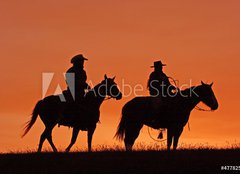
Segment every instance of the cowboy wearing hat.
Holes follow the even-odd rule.
[[[70,93],[74,101],[78,101],[82,99],[84,97],[86,88],[87,89],[89,89],[89,85],[86,83],[87,77],[86,73],[84,69],[84,61],[89,60],[86,58],[81,54],[75,56],[71,59],[71,63],[74,65],[66,71],[66,82],[68,86],[67,91],[69,95]]]
[[[164,64],[160,61],[155,61],[154,64],[155,65],[150,67],[155,69],[154,70],[150,75],[147,86],[149,90],[151,96],[155,97],[159,96],[162,97],[166,97],[171,95],[172,93],[173,95],[172,90],[173,90],[177,89],[172,85],[171,84],[169,80],[167,75],[163,72],[163,66],[166,66],[166,64]]]
[[[155,69],[154,70],[150,75],[147,86],[149,90],[151,98],[150,103],[152,108],[150,113],[151,117],[150,118],[152,122],[152,124],[156,124],[157,125],[159,121],[158,120],[158,115],[160,114],[161,110],[162,107],[167,104],[167,101],[165,99],[166,97],[171,95],[172,93],[173,95],[172,90],[176,90],[176,89],[170,82],[167,75],[163,72],[163,66],[166,66],[166,64],[164,64],[160,61],[155,61],[154,64],[155,65],[150,67]],[[158,137],[160,140],[163,137],[162,130],[160,130]]]

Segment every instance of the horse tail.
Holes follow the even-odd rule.
[[[35,122],[39,114],[40,109],[42,102],[42,100],[40,100],[36,105],[32,113],[32,115],[31,119],[27,122],[25,123],[24,132],[22,136],[21,135],[22,139],[29,131]]]
[[[120,140],[120,141],[124,139],[125,132],[126,128],[126,118],[127,120],[126,115],[126,110],[125,106],[127,105],[125,105],[122,110],[122,116],[120,122],[118,126],[117,131],[114,137],[115,138],[118,140]]]

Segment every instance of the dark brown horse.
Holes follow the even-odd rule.
[[[202,102],[211,108],[211,110],[216,110],[218,107],[218,103],[215,97],[214,93],[212,89],[212,84],[205,84],[201,82],[202,84],[198,86],[189,88],[178,92],[179,94],[175,97],[167,99],[166,104],[159,108],[160,112],[158,112],[158,115],[153,115],[151,103],[152,99],[151,97],[136,97],[130,101],[125,104],[122,110],[122,117],[117,130],[115,137],[120,140],[124,140],[126,150],[132,150],[132,147],[143,125],[146,125],[155,129],[163,128],[167,128],[167,148],[169,151],[173,140],[173,149],[175,150],[177,147],[179,138],[182,132],[184,127],[188,121],[191,112],[199,102],[203,101]]]
[[[49,96],[38,102],[35,107],[32,114],[31,120],[26,125],[24,133],[22,137],[26,135],[36,121],[38,114],[45,125],[45,129],[40,138],[39,146],[37,151],[40,152],[42,148],[43,142],[47,139],[51,146],[54,152],[58,152],[52,140],[52,130],[57,124],[67,126],[73,127],[73,130],[71,142],[66,150],[68,152],[76,141],[80,129],[88,132],[88,150],[91,151],[92,137],[96,127],[96,125],[99,120],[100,113],[99,109],[106,96],[117,99],[118,100],[122,98],[122,95],[113,79],[115,78],[108,78],[105,74],[104,79],[101,83],[97,85],[85,95],[84,104],[80,104],[74,107],[76,111],[77,106],[78,108],[76,112],[66,112],[65,108],[67,103],[61,101],[59,96]]]

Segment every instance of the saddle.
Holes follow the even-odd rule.
[[[171,116],[169,115],[174,107],[178,102],[178,100],[177,96],[175,97],[149,97],[148,106],[149,108],[150,106],[150,111],[148,114],[149,116],[146,121],[154,128],[159,128],[159,126],[164,127],[168,125],[168,122],[171,122]]]
[[[86,102],[87,101],[83,98],[76,100],[74,100],[70,92],[66,90],[65,92],[64,90],[62,95],[64,95],[66,102],[61,102],[60,106],[61,108],[61,117],[59,120],[58,126],[63,125],[71,127],[78,125],[82,130],[87,130],[88,125],[91,123],[95,122],[95,123],[99,121],[98,119],[99,119],[97,111],[94,112],[89,106]]]
[[[150,97],[149,106],[153,112],[154,113],[159,113],[164,111],[170,109],[172,105],[175,105],[175,101],[176,103],[175,99],[173,99],[169,97]]]

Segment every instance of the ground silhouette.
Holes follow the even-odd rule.
[[[88,153],[89,152],[73,153],[35,153],[13,154],[0,154],[0,170],[2,174],[11,173],[33,173],[37,174],[48,173],[56,173],[60,174],[71,173],[88,173],[119,174],[128,173],[138,174],[142,173],[147,174],[172,174],[189,173],[193,174],[200,173],[198,174],[209,173],[237,173],[240,171],[227,170],[226,166],[239,166],[239,162],[240,150],[238,149],[219,150],[209,149],[198,149],[194,150],[162,151],[151,151],[115,152],[107,151]]]

